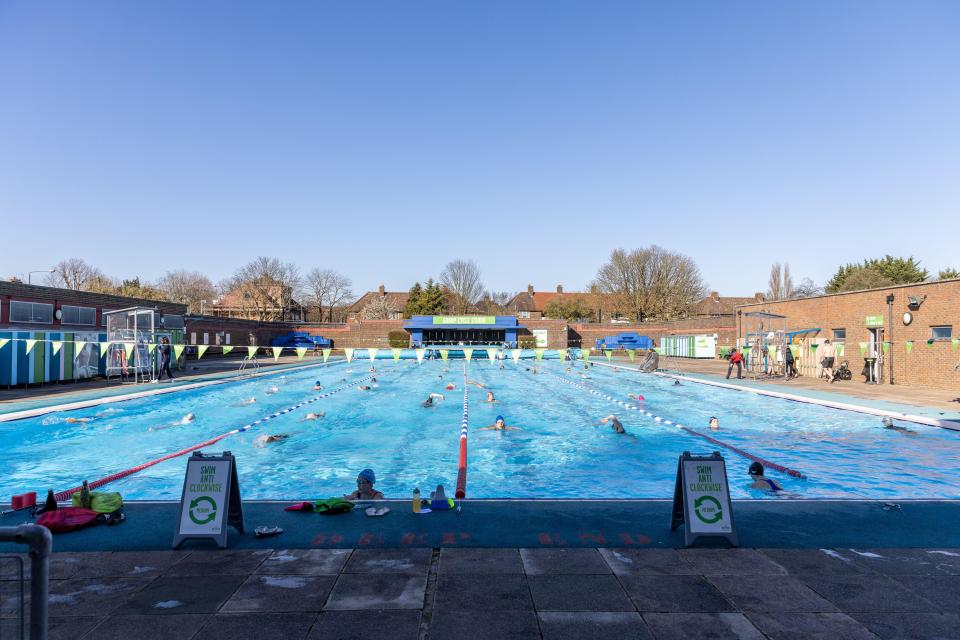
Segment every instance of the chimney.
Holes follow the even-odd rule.
[[[534,291],[534,288],[532,284],[528,284],[527,290],[529,295],[533,295]]]
[[[558,284],[556,288],[556,292],[559,294],[562,294],[563,292],[563,288],[561,284]]]
[[[378,292],[381,297],[384,297],[385,293],[385,285],[381,284],[378,288]]]
[[[764,302],[765,300],[765,296],[764,294],[760,292],[756,292],[754,297],[757,302]]]
[[[710,292],[710,297],[713,301],[718,302],[719,300],[719,292],[715,291]]]

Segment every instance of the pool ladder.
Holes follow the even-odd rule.
[[[259,371],[260,366],[256,356],[245,356],[242,361],[238,370],[237,375],[242,376],[245,372],[249,375],[256,375]]]

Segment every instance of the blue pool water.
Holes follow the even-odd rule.
[[[499,402],[487,404],[484,390],[470,386],[468,497],[671,498],[679,453],[711,453],[718,446],[567,383],[563,379],[627,402],[627,393],[644,394],[646,410],[808,475],[807,481],[768,471],[795,498],[959,498],[960,433],[905,423],[916,435],[883,429],[877,417],[687,382],[676,387],[670,379],[598,366],[567,371],[561,361],[544,361],[539,375],[530,374],[531,361],[497,363],[476,360],[468,364],[468,377],[493,389]],[[427,490],[442,482],[452,492],[456,477],[462,410],[463,362],[377,361],[377,388],[363,392],[352,387],[221,441],[207,452],[230,450],[237,456],[243,498],[282,499],[329,497],[354,490],[357,471],[368,466],[377,470],[377,487],[389,497],[404,498],[416,487]],[[0,497],[31,490],[66,489],[203,441],[318,395],[311,387],[317,379],[328,389],[368,376],[369,360],[316,368],[0,424]],[[181,456],[109,485],[129,499],[179,499],[186,458]],[[746,459],[724,449],[733,497],[772,497],[749,488]],[[492,423],[498,413],[523,430],[502,432],[477,430]],[[611,413],[618,415],[629,435],[618,435],[597,420]],[[445,393],[446,399],[430,409],[420,405],[429,392]],[[257,447],[259,435],[289,433],[284,441]],[[712,414],[720,417],[721,429],[711,433],[706,424]],[[327,413],[321,420],[304,421],[310,411]],[[177,424],[190,411],[197,416],[193,423]],[[67,423],[69,418],[92,418],[86,423]],[[456,384],[456,391],[443,390],[448,381]]]

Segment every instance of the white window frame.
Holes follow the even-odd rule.
[[[518,311],[517,313],[517,317],[521,319],[530,319],[531,315],[531,311]]]
[[[931,327],[931,339],[935,341],[947,341],[952,340],[953,336],[952,329],[952,325],[935,325]],[[934,331],[938,329],[947,329],[950,335],[944,336],[938,336],[934,335]]]

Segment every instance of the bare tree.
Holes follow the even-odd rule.
[[[804,298],[824,295],[824,289],[822,286],[816,285],[812,279],[806,276],[794,289],[792,297],[795,298]]]
[[[230,280],[230,296],[236,296],[235,302],[241,309],[253,311],[259,321],[272,321],[285,319],[286,312],[292,307],[293,297],[298,292],[301,281],[298,268],[292,263],[284,263],[275,258],[261,256],[239,269]]]
[[[352,283],[350,278],[331,269],[319,269],[315,268],[306,274],[305,285],[313,303],[317,309],[317,317],[322,321],[325,307],[328,311],[328,321],[333,322],[334,308],[342,306],[354,296],[351,289]]]
[[[481,280],[481,272],[475,261],[458,259],[447,264],[440,276],[440,282],[446,286],[452,295],[452,305],[455,313],[465,313],[476,303],[480,300],[483,292],[483,286]]]
[[[180,269],[166,272],[164,276],[160,278],[156,285],[158,289],[165,293],[169,300],[186,304],[188,308],[188,313],[198,313],[202,311],[202,300],[210,304],[216,296],[216,290],[210,279],[201,272]]]
[[[480,302],[478,306],[487,314],[498,314],[507,312],[506,305],[516,294],[506,291],[494,292],[488,291],[484,291]]]
[[[89,264],[82,259],[74,257],[61,261],[55,265],[53,272],[48,275],[45,281],[48,286],[77,290],[98,290],[103,289],[109,280],[100,269]]]
[[[361,310],[360,314],[363,319],[374,320],[379,320],[390,319],[391,315],[391,310],[386,297],[377,296]]]
[[[636,249],[629,252],[619,249],[613,251],[609,261],[600,268],[590,290],[613,299],[615,309],[640,321],[651,319],[668,320],[686,315],[694,303],[706,294],[706,288],[699,269],[693,260],[683,254],[675,253],[655,245],[646,248]]]
[[[768,300],[784,300],[794,297],[794,286],[790,272],[789,264],[782,265],[778,262],[773,264],[771,267],[768,289],[766,296]]]

